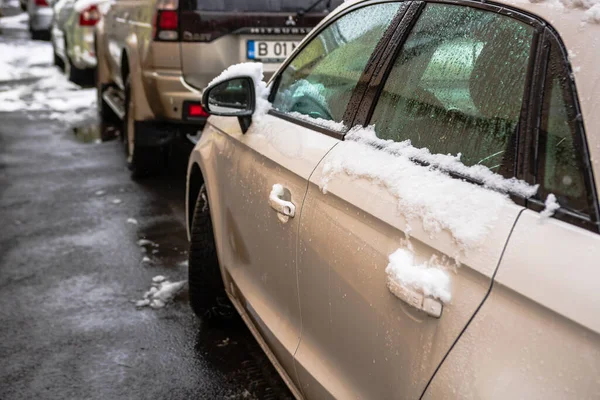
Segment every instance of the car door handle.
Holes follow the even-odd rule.
[[[283,197],[286,191],[282,185],[278,184],[274,184],[270,193],[269,198],[269,203],[271,207],[280,214],[287,217],[292,218],[295,216],[295,205],[290,201],[284,200]]]
[[[440,318],[442,313],[443,307],[442,303],[438,300],[424,295],[404,286],[389,276],[387,278],[387,285],[390,291],[397,297],[404,302],[414,307],[432,317],[436,318]]]

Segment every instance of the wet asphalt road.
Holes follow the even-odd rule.
[[[187,243],[184,219],[185,151],[180,151],[167,174],[158,178],[137,182],[129,178],[120,141],[94,143],[97,133],[92,122],[76,133],[58,122],[29,116],[24,112],[0,112],[0,399],[287,399],[291,396],[247,329],[239,321],[225,325],[208,324],[196,318],[188,306],[185,291],[163,310],[137,309],[131,301],[139,299],[149,287],[153,276],[161,274],[172,280],[186,279]],[[158,247],[142,248],[136,243],[141,237],[156,242]],[[126,222],[130,217],[138,220],[138,225]],[[144,256],[150,257],[151,262],[141,262]],[[15,40],[4,35],[0,41]]]

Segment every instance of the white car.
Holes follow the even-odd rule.
[[[51,4],[51,0],[28,0],[27,11],[29,18],[29,30],[33,40],[45,39],[46,40],[50,38],[50,31],[53,15]]]
[[[239,312],[298,399],[600,399],[600,389],[600,77],[600,5],[590,2],[503,0],[494,2],[465,0],[387,1],[345,2],[309,33],[266,85],[259,64],[247,63],[229,68],[203,91],[202,107],[211,115],[190,157],[188,173],[189,292],[192,309],[204,319]]]

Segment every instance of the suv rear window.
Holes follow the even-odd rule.
[[[315,4],[316,0],[183,0],[189,6],[185,9],[192,10],[222,12],[273,12],[294,13],[310,7]],[[322,12],[326,10],[332,10],[343,2],[343,0],[331,0],[330,2],[324,0],[312,7],[311,12]]]

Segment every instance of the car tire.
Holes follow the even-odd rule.
[[[99,84],[96,77],[97,99],[97,103],[98,119],[100,123],[100,133],[102,141],[107,141],[116,138],[118,133],[121,128],[121,121],[119,117],[106,102],[102,96],[108,85],[104,84]]]
[[[127,77],[125,85],[125,116],[123,119],[122,135],[128,167],[130,169],[133,178],[143,178],[157,175],[165,168],[166,155],[164,146],[140,146],[135,144],[135,136],[141,133],[136,129],[136,124],[132,114],[131,87],[129,77]]]
[[[188,270],[189,299],[190,305],[194,313],[201,318],[222,320],[229,319],[236,313],[226,293],[219,265],[214,237],[213,228],[205,185],[202,186],[196,202],[192,223],[190,230],[190,238]]]

